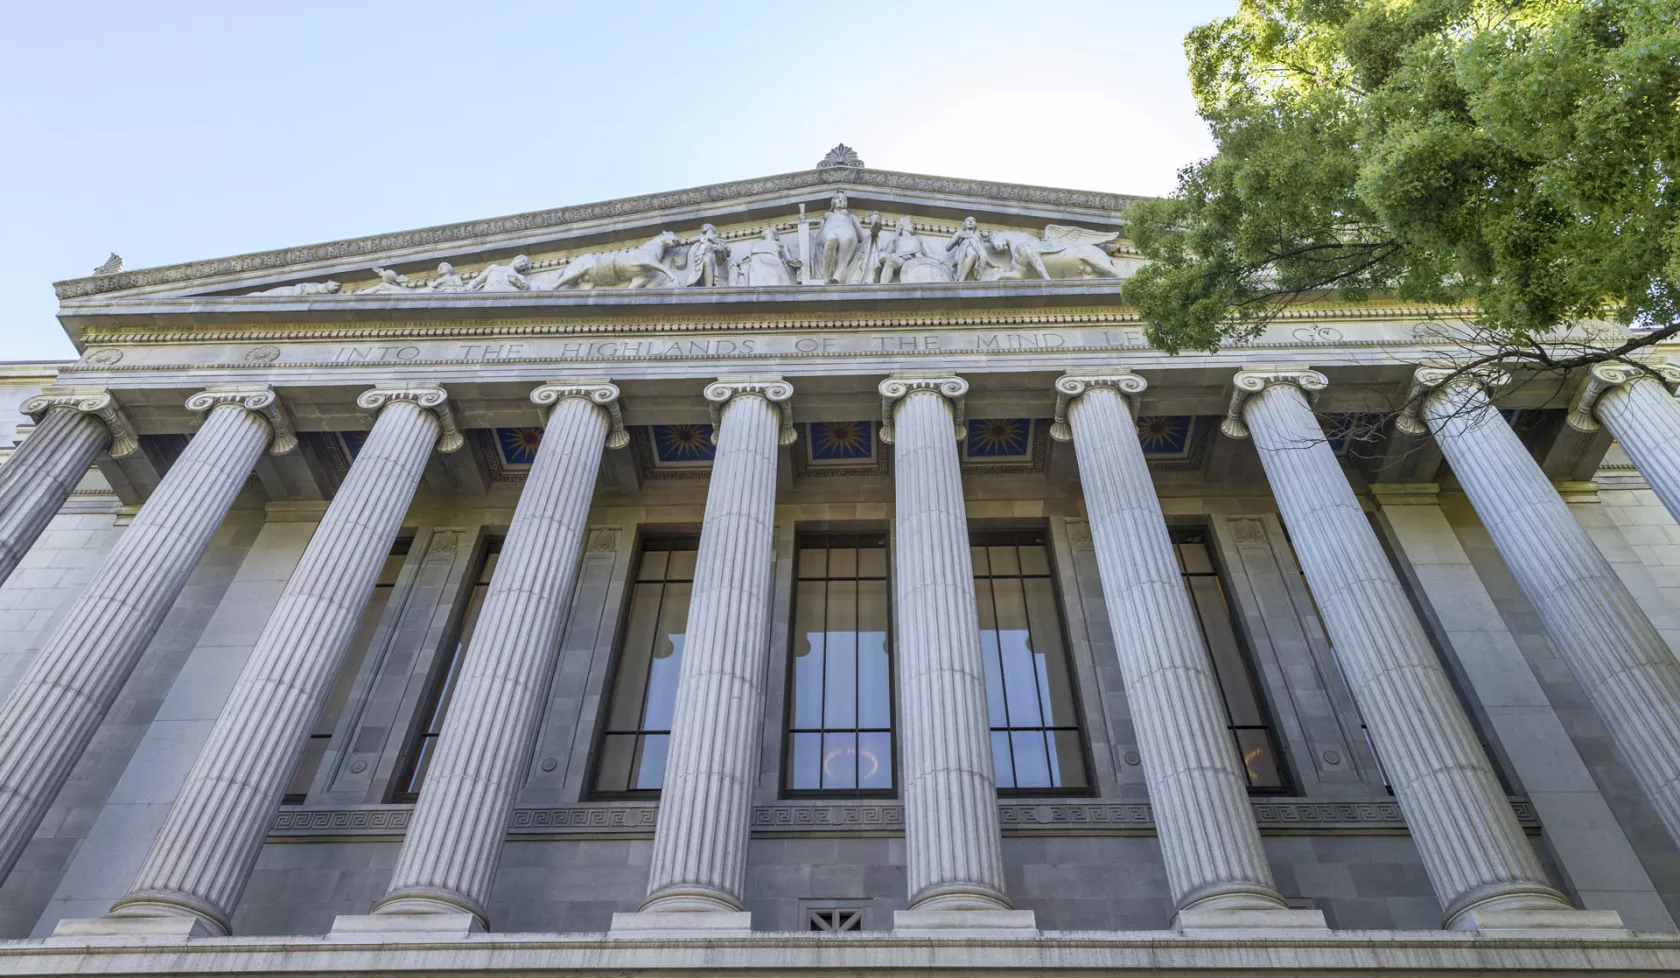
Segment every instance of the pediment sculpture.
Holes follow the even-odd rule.
[[[901,215],[888,225],[878,211],[861,220],[850,211],[846,194],[837,191],[815,228],[805,220],[803,204],[790,241],[782,236],[790,225],[769,225],[750,238],[741,231],[721,232],[708,222],[689,238],[665,230],[634,247],[593,252],[543,263],[540,273],[523,253],[504,263],[494,262],[467,278],[446,261],[438,264],[436,277],[416,279],[376,265],[377,282],[354,291],[358,295],[495,293],[607,289],[658,289],[893,284],[913,285],[1043,279],[1121,279],[1125,274],[1115,259],[1120,233],[1051,223],[1039,234],[1013,229],[983,229],[971,215],[958,228],[918,225],[910,215]],[[291,284],[250,293],[254,296],[337,295],[343,287],[335,280]],[[801,263],[808,250],[810,268]]]

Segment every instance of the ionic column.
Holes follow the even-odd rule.
[[[1569,415],[1568,423],[1579,431],[1590,432],[1604,424],[1633,461],[1637,469],[1674,518],[1680,521],[1680,404],[1671,393],[1680,385],[1680,368],[1669,364],[1648,365],[1648,370],[1622,363],[1601,363],[1594,366]]]
[[[1243,914],[1244,922],[1325,927],[1321,913],[1292,914],[1276,889],[1249,801],[1247,787],[1198,622],[1183,584],[1173,547],[1136,430],[1129,399],[1146,389],[1144,378],[1123,371],[1106,376],[1059,378],[1056,420],[1051,436],[1075,443],[1081,483],[1113,635],[1140,750],[1153,815],[1180,927],[1206,926],[1235,916],[1220,911],[1265,911],[1265,916]]]
[[[785,382],[715,382],[703,392],[712,407],[717,448],[712,469],[690,607],[643,914],[658,918],[688,912],[734,912],[744,922],[743,902],[753,786],[758,770],[771,604],[773,529],[778,445],[792,444],[794,433],[787,410],[793,387]]]
[[[249,878],[309,732],[335,678],[434,446],[445,451],[460,447],[462,439],[448,415],[447,394],[435,386],[367,390],[356,399],[359,407],[378,413],[376,421],[295,568],[127,894],[113,905],[110,917],[197,917],[209,932],[227,934],[232,911]]]
[[[1486,389],[1509,379],[1497,370],[1419,369],[1410,401],[1436,440],[1504,560],[1544,626],[1549,638],[1604,722],[1617,747],[1672,837],[1680,841],[1680,663],[1532,457],[1489,400]],[[1416,417],[1402,417],[1402,426],[1414,430],[1422,426]]]
[[[264,388],[211,389],[188,398],[187,408],[205,415],[203,424],[116,543],[98,572],[68,610],[0,708],[0,877],[9,872],[174,602],[265,447],[280,455],[297,445],[272,389]]]
[[[1515,911],[1581,921],[1547,879],[1405,592],[1315,417],[1308,398],[1327,385],[1317,371],[1258,368],[1237,373],[1233,403],[1222,430],[1231,437],[1252,435],[1272,491],[1349,686],[1382,757],[1383,766],[1451,929],[1499,924],[1498,913]]]
[[[37,427],[0,468],[0,583],[4,583],[102,451],[109,447],[112,457],[119,458],[133,453],[139,447],[135,430],[108,391],[49,388],[23,404],[22,411],[35,419]]]
[[[617,387],[610,384],[578,385],[551,384],[537,388],[530,397],[540,406],[552,405],[538,452],[525,482],[470,644],[465,652],[446,719],[386,894],[375,906],[375,914],[471,914],[487,928],[486,908],[512,810],[546,703],[544,699],[558,653],[604,446],[621,449],[629,440],[619,417]]]
[[[1005,891],[983,661],[957,443],[966,433],[961,413],[968,383],[958,377],[925,379],[890,378],[879,385],[884,418],[880,439],[894,448],[896,665],[900,706],[900,748],[910,911],[1008,911],[1011,905]]]

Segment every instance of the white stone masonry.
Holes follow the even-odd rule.
[[[903,797],[910,910],[992,912],[1011,908],[1005,889],[983,662],[957,442],[955,405],[967,392],[967,381],[951,378],[886,380],[879,387],[890,424],[881,435],[894,446],[895,520],[896,664],[900,713],[901,793]]]
[[[0,708],[0,877],[9,872],[181,591],[266,445],[276,438],[267,412],[279,410],[271,389],[248,390],[201,393],[188,400],[188,407],[208,413],[203,424],[119,539],[98,572],[68,610]]]
[[[784,406],[794,392],[787,382],[719,382],[707,386],[705,396],[721,415],[714,430],[717,441],[694,579],[643,916],[666,919],[696,911],[740,914],[743,908],[753,789],[759,766],[772,593],[773,528],[779,443],[784,442]]]
[[[552,405],[539,449],[524,485],[458,677],[441,733],[387,891],[375,907],[375,914],[466,913],[488,928],[487,904],[514,803],[527,768],[563,632],[604,445],[621,448],[629,439],[616,420],[618,388],[610,384],[554,385],[539,387],[531,396],[538,405]]]
[[[1680,663],[1523,444],[1488,399],[1485,387],[1504,382],[1504,376],[1490,371],[1472,374],[1428,367],[1417,373],[1419,391],[1436,388],[1421,401],[1421,413],[1502,557],[1543,624],[1547,634],[1605,724],[1621,754],[1673,838],[1680,840]]]
[[[1255,369],[1236,374],[1237,397],[1225,432],[1238,436],[1251,432],[1268,480],[1344,674],[1368,728],[1450,928],[1474,928],[1491,913],[1543,911],[1580,921],[1560,893],[1550,886],[1409,599],[1312,411],[1307,395],[1325,387],[1325,377],[1315,371]]]
[[[127,894],[112,906],[112,917],[193,917],[212,933],[229,933],[232,912],[249,879],[287,785],[353,637],[442,427],[437,413],[446,403],[446,394],[436,387],[365,391],[357,403],[379,416],[294,570]]]
[[[1091,377],[1067,376],[1057,382],[1059,418],[1065,414],[1068,428],[1052,428],[1058,439],[1073,441],[1107,609],[1139,747],[1157,832],[1176,911],[1252,910],[1287,912],[1286,904],[1276,889],[1249,801],[1247,786],[1197,619],[1185,590],[1127,397],[1144,391],[1145,381],[1134,374]]]

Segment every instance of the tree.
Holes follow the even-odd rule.
[[[1169,351],[1211,349],[1258,334],[1272,317],[1295,302],[1323,297],[1357,300],[1378,296],[1466,309],[1481,360],[1526,361],[1540,368],[1560,368],[1620,357],[1680,332],[1680,0],[1242,0],[1238,13],[1193,30],[1186,40],[1193,93],[1217,143],[1216,155],[1181,171],[1174,195],[1136,204],[1127,213],[1131,238],[1150,263],[1124,285],[1122,294],[1142,314],[1151,343]],[[1574,322],[1609,319],[1635,328],[1607,343],[1548,343]]]

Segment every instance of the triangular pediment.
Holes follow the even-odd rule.
[[[1121,236],[1121,211],[1136,197],[875,170],[851,166],[833,166],[796,173],[402,232],[156,268],[119,271],[55,284],[66,306],[136,298],[193,297],[255,301],[415,296],[442,303],[454,295],[652,289],[748,289],[818,285],[929,284],[1018,279],[1124,277],[1138,262]],[[843,212],[834,205],[837,192],[847,198]]]

